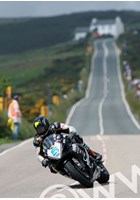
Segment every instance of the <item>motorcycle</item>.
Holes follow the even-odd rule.
[[[43,150],[45,157],[49,159],[49,161],[51,164],[51,169],[57,173],[57,172],[64,176],[68,177],[77,181],[85,187],[92,187],[94,182],[94,181],[98,181],[100,183],[104,183],[108,182],[109,178],[109,173],[103,164],[103,161],[99,161],[90,156],[85,148],[79,143],[77,143],[76,138],[69,138],[69,135],[64,133],[58,134],[54,133],[54,134],[48,136],[44,139],[43,144]],[[76,144],[80,151],[80,154],[74,153],[71,145]]]

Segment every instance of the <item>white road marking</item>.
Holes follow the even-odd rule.
[[[24,141],[18,145],[17,145],[6,150],[1,153],[0,152],[0,156],[2,156],[13,150],[18,148],[26,144],[32,140],[32,138],[29,139],[25,140],[27,141]]]
[[[95,136],[97,137],[97,138],[101,143],[103,155],[104,164],[106,164],[107,156],[107,150],[106,145],[104,141],[102,136],[100,135]]]
[[[91,66],[89,79],[88,80],[88,84],[85,97],[80,100],[73,105],[69,113],[65,123],[68,124],[69,124],[72,117],[77,107],[84,101],[89,98],[91,87],[93,77],[94,63],[95,58],[97,54],[97,50],[96,49],[92,58]]]
[[[69,124],[74,112],[75,112],[76,108],[86,99],[84,98],[82,98],[82,99],[75,103],[72,107],[69,113],[65,123],[68,124]]]
[[[93,76],[94,60],[96,56],[97,52],[98,51],[95,51],[93,56],[92,59],[90,74],[88,81],[88,84],[85,97],[80,100],[73,105],[68,116],[66,120],[66,124],[70,124],[69,123],[73,114],[75,110],[83,101],[89,97],[91,85]],[[0,156],[2,156],[9,152],[22,146],[27,143],[31,140],[32,140],[32,138],[30,139],[25,141],[21,143],[20,144],[10,148],[6,150],[1,153],[0,152]]]
[[[72,117],[77,107],[84,101],[89,98],[91,86],[92,84],[93,75],[94,65],[94,61],[97,54],[97,50],[96,49],[92,58],[90,73],[89,79],[88,80],[88,84],[85,97],[80,100],[73,105],[68,115],[65,123],[68,124],[69,124]],[[49,189],[46,189],[41,193],[40,198],[44,198],[48,190]],[[77,182],[73,182],[71,185],[75,184]],[[63,189],[60,190],[56,192],[60,192],[61,190],[65,190]]]
[[[107,82],[108,84],[107,71],[107,62],[106,62],[108,54],[108,50],[105,43],[103,43],[103,47],[105,54],[104,53],[103,66],[103,78],[104,86],[103,97],[100,102],[99,105],[98,113],[99,119],[100,135],[104,135],[104,131],[103,120],[103,112],[102,114],[103,105],[106,99],[108,92],[108,86]]]
[[[137,121],[132,113],[128,103],[125,96],[124,87],[121,74],[120,63],[119,54],[119,50],[114,42],[114,46],[117,60],[117,69],[119,82],[120,86],[121,92],[122,101],[125,106],[126,110],[132,121],[134,123],[138,130],[140,130],[140,125]]]
[[[97,54],[97,49],[94,53],[93,57],[92,58],[91,69],[89,78],[88,83],[88,84],[85,97],[73,105],[73,106],[66,120],[66,122],[68,125],[74,112],[78,105],[79,106],[84,100],[89,98],[91,86],[93,77],[94,64],[94,60]],[[26,144],[32,140],[32,138],[29,139],[23,142],[18,145],[6,150],[1,153],[0,152],[0,156],[2,156],[13,150],[18,148]],[[45,190],[41,193],[40,198],[43,198],[45,196],[46,192],[46,190]],[[105,74],[106,74],[106,70],[105,72],[106,69],[104,69]],[[76,183],[75,181],[74,183],[70,184],[72,185]],[[105,148],[104,146],[104,151],[102,152],[105,152]],[[102,142],[103,144],[103,140],[101,140]],[[105,159],[105,155],[104,153],[104,157]],[[60,191],[63,190],[62,188]]]
[[[98,50],[94,48],[94,53],[92,58],[91,65],[90,75],[88,80],[88,84],[86,92],[85,98],[88,99],[90,94],[92,83],[94,71],[94,62],[98,52]]]

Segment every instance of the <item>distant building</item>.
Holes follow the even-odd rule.
[[[124,33],[124,25],[120,18],[121,17],[116,17],[115,19],[111,19],[99,20],[95,18],[93,18],[90,25],[89,30],[91,32],[95,30],[96,30],[98,34],[102,36],[103,35],[109,35],[107,34],[114,36],[116,38],[118,38],[120,34]]]
[[[74,36],[74,40],[78,40],[82,39],[86,37],[88,32],[89,32],[89,28],[87,27],[79,27],[75,29]]]

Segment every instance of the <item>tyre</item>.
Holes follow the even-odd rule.
[[[84,175],[80,173],[80,171],[73,165],[75,164],[70,162],[72,161],[68,161],[65,165],[65,169],[67,170],[69,174],[73,179],[77,181],[85,187],[89,188],[93,186],[93,181],[89,180],[88,178],[84,177]]]
[[[100,164],[101,170],[101,174],[99,179],[96,180],[101,184],[104,183],[107,183],[109,181],[110,175],[106,168],[105,168],[103,164],[101,166]]]

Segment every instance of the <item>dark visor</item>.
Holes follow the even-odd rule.
[[[45,131],[45,127],[43,126],[38,126],[37,129],[36,129],[38,134],[43,134],[47,131]]]

